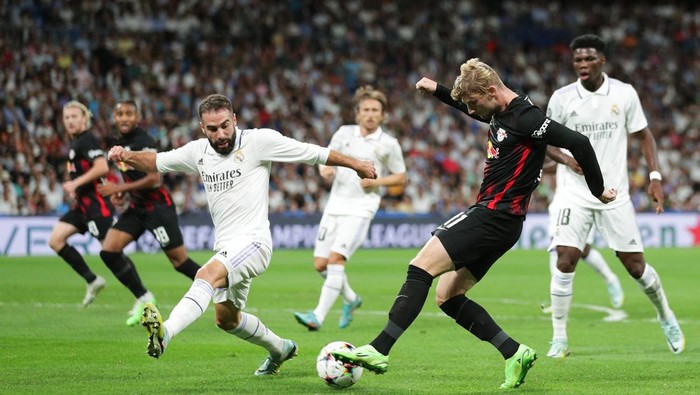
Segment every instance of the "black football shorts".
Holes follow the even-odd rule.
[[[479,206],[473,206],[466,210],[456,215],[435,229],[432,234],[440,240],[457,269],[464,267],[471,271],[477,280],[481,280],[493,264],[516,243],[520,236],[522,230],[524,217],[509,214]]]

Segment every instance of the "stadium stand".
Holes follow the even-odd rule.
[[[353,122],[352,91],[367,82],[385,91],[391,104],[387,126],[400,140],[407,160],[409,185],[385,203],[384,212],[426,213],[431,211],[447,214],[463,208],[475,199],[483,167],[484,126],[416,93],[412,85],[424,74],[450,86],[464,60],[477,55],[497,68],[508,85],[524,91],[543,109],[552,90],[575,79],[569,62],[568,43],[575,36],[589,31],[601,35],[611,43],[607,72],[637,88],[658,143],[668,211],[699,211],[700,205],[700,11],[694,1],[646,2],[609,2],[598,8],[582,3],[542,0],[523,2],[440,1],[427,8],[413,1],[377,2],[351,0],[229,1],[41,1],[8,0],[1,9],[0,62],[0,214],[31,215],[63,212],[67,203],[61,193],[68,143],[60,118],[62,105],[73,98],[89,104],[95,123],[93,131],[107,143],[112,132],[111,109],[116,99],[132,98],[141,106],[145,127],[165,151],[200,136],[196,109],[200,98],[217,91],[231,97],[242,127],[271,127],[296,138],[325,145],[340,124]],[[270,188],[272,212],[319,212],[329,189],[320,183],[316,170],[308,166],[276,165]],[[177,175],[164,178],[181,212],[204,210],[206,203],[196,177]],[[630,146],[631,193],[638,211],[649,211],[653,207],[645,192],[647,173],[637,145]],[[545,212],[553,180],[547,176],[533,196],[530,212]]]

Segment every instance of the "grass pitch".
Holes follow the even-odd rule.
[[[323,345],[339,339],[359,346],[371,341],[386,323],[386,314],[405,278],[406,267],[416,250],[360,250],[346,269],[353,287],[365,300],[352,325],[343,331],[336,326],[341,305],[339,300],[319,332],[310,332],[295,322],[292,312],[310,310],[316,305],[322,281],[312,268],[311,250],[276,250],[269,270],[253,282],[247,310],[261,318],[273,331],[298,343],[301,355],[285,364],[277,377],[256,377],[252,374],[267,352],[216,329],[212,307],[173,341],[160,361],[145,356],[146,334],[141,327],[125,327],[126,312],[134,300],[95,255],[87,258],[92,268],[109,282],[94,304],[84,309],[79,306],[86,286],[59,257],[0,258],[0,394],[63,393],[69,394],[100,393],[163,393],[322,394],[335,393],[315,375],[315,357]],[[609,322],[622,314],[610,308],[604,283],[582,262],[577,270],[573,305],[569,320],[569,338],[572,355],[563,361],[546,358],[551,332],[549,316],[541,312],[540,304],[549,302],[549,276],[546,252],[513,250],[500,260],[468,296],[486,308],[509,335],[537,350],[539,358],[523,386],[514,391],[533,393],[698,393],[700,365],[700,310],[699,305],[700,249],[649,249],[645,256],[660,274],[667,295],[686,336],[686,351],[679,356],[670,353],[649,301],[609,251],[603,253],[621,279],[625,293],[624,320]],[[361,381],[343,392],[358,394],[430,394],[497,393],[503,378],[503,360],[497,351],[457,326],[433,304],[433,288],[421,315],[392,350],[389,371],[381,377],[365,371]],[[155,294],[165,318],[189,287],[189,280],[173,270],[162,252],[152,255],[136,254],[132,257],[147,287]],[[212,253],[192,252],[191,256],[203,264]]]

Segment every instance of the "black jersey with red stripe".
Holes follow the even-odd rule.
[[[575,156],[584,169],[589,169],[587,180],[595,196],[602,194],[603,182],[601,173],[589,143],[581,140],[578,134],[552,121],[524,95],[519,95],[509,103],[505,109],[488,120],[482,119],[474,114],[469,114],[467,106],[452,99],[448,88],[439,84],[435,94],[440,100],[458,109],[473,118],[489,124],[485,167],[483,181],[475,204],[514,215],[525,216],[531,195],[541,180],[541,171],[548,144],[571,147],[576,150]]]
[[[167,189],[161,185],[161,186],[153,188],[133,190],[129,191],[131,198],[130,206],[136,208],[144,208],[150,211],[154,209],[155,205],[163,205],[170,206],[173,204],[172,199]],[[148,151],[157,152],[157,146],[155,140],[144,130],[137,127],[127,134],[121,135],[115,144],[121,146],[130,151]],[[134,182],[146,176],[146,173],[129,166],[122,162],[118,162],[117,165],[121,172],[125,183]]]
[[[79,135],[72,138],[70,148],[67,166],[70,177],[73,180],[88,172],[93,166],[94,161],[99,158],[105,158],[104,150],[101,147],[98,139],[89,131],[85,131]],[[100,177],[76,188],[74,205],[89,217],[99,216],[104,217],[112,217],[114,209],[109,200],[102,197],[97,191],[97,185],[105,181],[104,177]]]

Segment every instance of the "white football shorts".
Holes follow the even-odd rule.
[[[245,307],[252,279],[263,273],[269,265],[271,259],[272,251],[266,244],[247,238],[239,238],[217,251],[215,255],[207,262],[207,264],[215,260],[221,262],[226,268],[228,272],[228,288],[217,288],[214,290],[213,303],[221,303],[227,300],[231,300],[236,308],[240,310]]]
[[[354,252],[360,247],[366,238],[371,220],[372,219],[355,216],[341,215],[332,215],[324,213],[319,224],[317,236],[314,251],[314,257],[328,258],[331,252],[335,252],[343,256],[349,261]]]
[[[552,244],[554,246],[571,246],[583,250],[595,226],[607,243],[614,251],[623,252],[643,252],[643,245],[633,206],[629,200],[620,206],[605,210],[597,210],[586,208],[560,200],[558,206]]]
[[[558,203],[560,199],[555,195],[548,208],[548,233],[550,237],[551,243],[547,250],[551,252],[555,250],[556,246],[553,242],[553,238],[557,228],[558,223],[561,217],[565,212],[558,208]],[[595,238],[595,227],[592,226],[588,236],[586,240],[586,244],[593,245]]]

